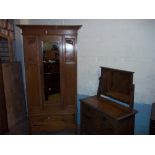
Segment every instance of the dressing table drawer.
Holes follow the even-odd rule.
[[[110,115],[115,114],[111,112],[113,111],[111,110],[116,111],[118,110],[117,107],[110,106],[109,111],[107,111],[105,112],[104,106],[102,110],[101,107],[102,106],[96,106],[98,105],[94,102],[95,103],[88,103],[84,101],[81,101],[81,117],[80,132],[81,134],[102,135],[114,135],[127,134],[133,134],[134,132],[134,122],[135,116],[133,113],[132,115],[124,114],[124,117],[120,118],[121,117],[116,117]],[[100,104],[104,105],[103,101],[101,100],[102,103]]]

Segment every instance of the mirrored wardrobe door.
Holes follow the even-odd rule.
[[[46,37],[41,39],[41,58],[42,76],[42,80],[43,104],[46,105],[59,105],[61,102],[61,94],[60,73],[60,60],[61,44],[61,40],[58,38]]]

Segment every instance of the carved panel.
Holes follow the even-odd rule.
[[[25,63],[32,64],[37,64],[38,60],[37,58],[39,54],[37,50],[37,38],[33,37],[26,37],[24,38],[25,42],[24,40],[25,44],[25,48],[27,49],[24,49],[28,52],[25,53]]]
[[[65,62],[74,62],[75,60],[75,42],[73,38],[70,39],[66,38],[65,41]]]

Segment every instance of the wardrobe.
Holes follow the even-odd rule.
[[[41,132],[58,131],[67,130],[76,131],[76,124],[77,102],[77,35],[78,31],[81,27],[81,25],[68,25],[64,26],[60,25],[16,25],[22,29],[23,40],[24,50],[25,72],[26,85],[27,95],[28,113],[30,132],[33,133]]]

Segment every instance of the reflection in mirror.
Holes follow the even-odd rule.
[[[44,41],[43,44],[43,58],[44,76],[44,87],[45,103],[48,104],[59,104],[60,102],[60,73],[59,56],[59,43],[57,42]]]

